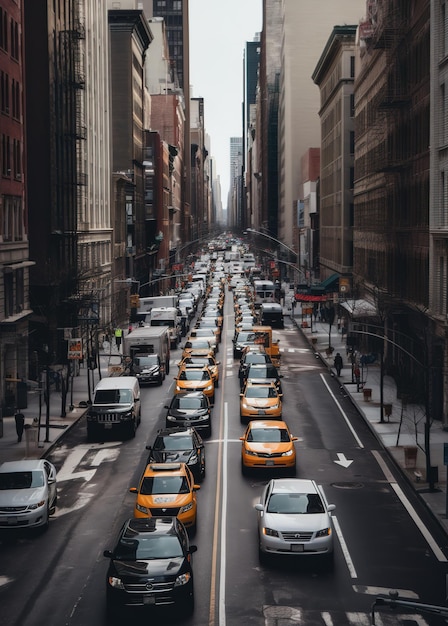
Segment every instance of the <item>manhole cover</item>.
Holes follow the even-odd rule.
[[[363,484],[359,482],[355,483],[351,482],[342,482],[340,483],[332,483],[332,486],[336,488],[343,489],[358,489],[363,488]]]

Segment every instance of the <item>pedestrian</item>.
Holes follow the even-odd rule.
[[[342,357],[338,351],[336,355],[334,358],[334,366],[336,370],[337,374],[337,376],[340,376],[343,365],[343,361]]]
[[[15,415],[15,419],[17,438],[18,436],[18,442],[21,442],[23,434],[24,428],[25,417],[22,413],[18,412]]]
[[[122,338],[123,332],[121,328],[116,328],[115,333],[114,332],[116,345],[118,349],[119,351],[120,349]]]
[[[361,376],[359,367],[356,364],[353,371],[355,379],[355,380],[357,387],[357,392],[359,392],[360,388],[360,376]]]

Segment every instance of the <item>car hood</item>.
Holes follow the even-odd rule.
[[[327,513],[309,514],[290,514],[264,513],[263,526],[268,527],[283,532],[314,532],[321,529],[329,527],[331,524],[329,517]]]
[[[170,409],[167,415],[177,418],[183,418],[190,419],[196,416],[202,416],[207,414],[208,410],[205,408],[203,409],[181,409],[183,410],[175,409]]]
[[[250,406],[257,408],[270,408],[275,405],[279,404],[279,399],[275,398],[266,399],[260,398],[243,398],[243,402]]]
[[[153,451],[151,455],[151,461],[156,462],[175,462],[175,463],[179,462],[188,463],[193,451],[191,450],[183,450],[177,451],[171,450],[169,451]]]
[[[278,453],[282,453],[287,451],[291,449],[293,443],[287,442],[282,443],[280,442],[245,442],[246,448],[254,452],[259,453],[269,454]]]
[[[47,490],[45,486],[31,489],[7,490],[0,491],[0,507],[17,506],[26,506],[38,502],[47,498]]]
[[[148,366],[144,367],[136,366],[133,370],[137,373],[146,374],[150,374],[155,373],[160,369],[159,365],[152,365],[154,366]]]
[[[151,578],[163,576],[175,576],[182,567],[185,558],[183,557],[175,557],[168,559],[157,559],[133,561],[122,561],[114,560],[113,563],[118,576],[121,578],[134,578],[138,579],[145,578]]]

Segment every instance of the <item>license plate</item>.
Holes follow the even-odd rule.
[[[264,410],[258,410],[258,414],[261,415],[265,415],[266,413],[266,411]]]
[[[112,423],[105,423],[104,426],[105,429],[112,429]]]
[[[304,547],[303,544],[291,544],[291,551],[296,552],[302,552],[304,551]]]
[[[8,525],[16,525],[17,523],[17,517],[15,516],[9,516],[8,515],[7,520]]]
[[[156,604],[155,603],[155,596],[144,596],[143,599],[143,604],[148,605]]]
[[[274,466],[275,464],[276,463],[272,460],[267,460],[266,463],[267,466]]]

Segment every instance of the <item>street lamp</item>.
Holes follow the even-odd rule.
[[[276,243],[286,249],[289,253],[293,254],[296,258],[296,264],[291,263],[277,259],[278,262],[283,264],[288,265],[298,272],[304,282],[306,279],[305,273],[300,267],[300,261],[299,254],[293,249],[274,237],[263,232],[256,230],[252,228],[247,228],[246,231],[252,233],[259,235],[268,239]]]

